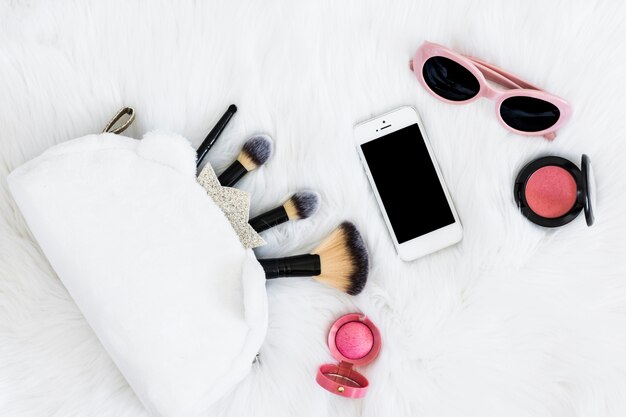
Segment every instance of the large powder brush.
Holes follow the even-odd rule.
[[[265,270],[267,279],[286,277],[311,277],[320,282],[351,295],[357,295],[362,291],[366,283],[369,269],[369,257],[367,249],[359,232],[351,222],[345,222],[340,225],[309,254],[299,255],[282,258],[262,259],[258,260]]]

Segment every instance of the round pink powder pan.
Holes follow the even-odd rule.
[[[573,176],[566,169],[556,166],[546,166],[539,169],[532,174],[526,183],[525,192],[526,199],[530,208],[539,215],[546,218],[555,218],[560,217],[569,212],[576,202],[577,192],[577,185]]]
[[[357,365],[364,365],[374,360],[378,354],[382,344],[379,330],[367,317],[359,313],[353,313],[341,317],[332,326],[327,339],[332,356],[340,362],[336,364],[324,364],[318,369],[316,380],[320,386],[334,394],[349,398],[361,398],[366,395],[369,385],[368,379],[353,368]]]
[[[340,327],[335,336],[335,343],[339,352],[345,357],[353,360],[362,358],[370,352],[373,346],[373,336],[372,332],[367,325],[359,321],[351,321]]]
[[[567,159],[555,156],[542,157],[531,162],[524,167],[517,176],[514,187],[514,197],[523,215],[536,224],[546,227],[556,227],[565,225],[577,217],[580,212],[584,210],[587,225],[591,226],[594,222],[593,205],[593,190],[595,186],[589,156],[583,155],[581,161],[581,169]]]

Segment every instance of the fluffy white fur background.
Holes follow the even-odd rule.
[[[266,256],[307,252],[343,218],[356,222],[370,248],[372,268],[367,289],[354,299],[305,279],[269,282],[270,325],[259,363],[249,377],[212,409],[211,416],[534,416],[626,416],[626,152],[626,3],[617,1],[409,1],[262,1],[106,1],[56,1],[12,1],[0,3],[0,416],[142,416],[146,413],[114,366],[33,241],[6,187],[6,174],[56,143],[101,130],[113,113],[123,105],[134,105],[139,117],[130,134],[136,137],[157,127],[177,132],[199,143],[230,102],[238,104],[239,111],[208,157],[218,170],[225,168],[248,136],[261,130],[275,137],[276,154],[269,164],[239,185],[253,194],[253,215],[280,202],[289,193],[306,187],[318,190],[324,199],[320,213],[310,220],[282,226],[266,234],[269,244],[257,253]],[[355,152],[351,127],[357,122],[404,104],[418,108],[466,230],[462,244],[410,264],[398,260]],[[408,68],[408,59],[425,38],[497,64],[572,102],[575,116],[554,142],[511,135],[497,123],[492,102],[483,101],[466,106],[444,105],[424,92]],[[598,181],[597,225],[587,229],[582,215],[567,227],[552,231],[535,227],[515,210],[511,185],[521,165],[541,154],[559,154],[578,162],[583,151],[591,156]],[[363,369],[372,386],[364,400],[349,400],[331,395],[315,384],[317,366],[332,361],[326,345],[327,328],[339,315],[359,310],[369,315],[382,331],[384,345],[378,360]],[[407,182],[406,193],[419,196],[419,181]]]

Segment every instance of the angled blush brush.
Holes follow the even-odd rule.
[[[320,203],[320,197],[318,193],[309,191],[302,191],[294,194],[282,205],[253,218],[248,222],[257,232],[261,232],[273,227],[291,220],[305,219],[313,215],[318,211]]]
[[[356,295],[360,293],[366,284],[369,266],[369,258],[367,249],[360,234],[354,225],[349,222],[345,222],[340,225],[316,248],[309,254],[293,256],[283,258],[259,259],[268,279],[284,277],[311,277],[320,282],[351,295]]]
[[[271,138],[267,135],[262,134],[250,138],[244,145],[237,158],[218,178],[222,186],[232,186],[238,182],[241,178],[251,171],[266,163],[271,156],[273,151],[273,144]]]

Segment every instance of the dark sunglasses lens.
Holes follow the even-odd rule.
[[[424,79],[431,90],[441,97],[451,101],[466,101],[477,95],[480,89],[480,85],[476,77],[467,69],[453,60],[439,56],[428,58],[424,65],[422,71]]]
[[[500,115],[505,123],[514,129],[526,132],[536,132],[545,130],[556,124],[560,116],[560,111],[556,106],[546,101],[536,98],[519,96],[505,99],[500,106]]]

